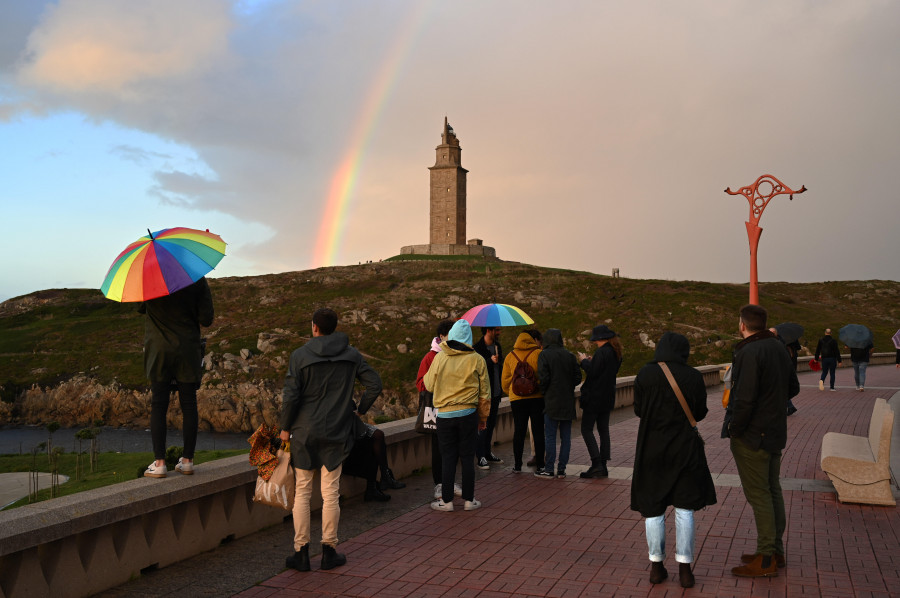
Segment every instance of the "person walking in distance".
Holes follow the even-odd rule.
[[[312,315],[312,339],[291,354],[283,391],[280,438],[285,442],[291,439],[291,458],[295,473],[296,489],[293,510],[294,536],[294,554],[286,558],[286,566],[301,571],[309,571],[310,505],[314,475],[319,471],[322,502],[322,569],[328,570],[346,563],[346,557],[336,551],[340,513],[339,500],[339,485],[343,462],[349,456],[354,445],[355,422],[356,414],[365,414],[382,392],[381,378],[367,363],[360,353],[350,345],[346,334],[335,331],[339,318],[332,309],[321,308]],[[358,380],[366,389],[357,407],[353,401],[354,384]]]
[[[172,294],[143,302],[138,307],[139,313],[145,314],[144,363],[146,374],[151,386],[151,435],[155,461],[149,465],[144,473],[145,477],[164,478],[168,475],[165,461],[166,449],[167,413],[173,382],[177,388],[183,419],[183,454],[174,468],[176,472],[188,475],[194,474],[193,464],[199,421],[197,405],[197,390],[200,385],[202,373],[202,356],[200,326],[209,327],[215,317],[210,289],[206,279],[202,278],[192,284]]]
[[[815,360],[819,362],[821,356],[822,371],[819,383],[819,391],[824,390],[824,383],[826,376],[830,374],[830,390],[835,391],[834,384],[835,386],[836,367],[842,364],[841,356],[837,341],[831,335],[831,329],[826,327],[824,336],[818,342],[815,354]]]
[[[848,347],[850,351],[851,362],[854,370],[854,377],[857,391],[861,392],[865,390],[866,373],[871,354],[874,352],[874,345],[870,342],[865,347],[859,348]]]
[[[732,382],[729,406],[733,414],[726,430],[745,497],[753,510],[757,533],[756,552],[742,555],[743,565],[733,568],[731,573],[740,577],[769,577],[778,575],[778,569],[786,564],[783,536],[786,526],[786,516],[780,480],[781,455],[787,441],[787,400],[799,394],[799,382],[789,356],[780,341],[766,328],[767,312],[761,306],[750,304],[740,309],[739,329],[743,340],[736,345],[734,352]]]
[[[501,327],[481,327],[482,337],[472,348],[483,358],[487,367],[491,390],[490,411],[485,428],[479,431],[476,443],[476,451],[477,465],[479,469],[489,469],[491,463],[502,464],[503,460],[492,453],[493,432],[496,424],[497,414],[502,395],[501,376],[504,356],[500,342]]]
[[[610,414],[615,405],[616,383],[616,376],[622,362],[622,347],[617,334],[605,325],[599,325],[593,329],[590,339],[597,347],[592,358],[583,353],[578,354],[581,367],[587,373],[581,389],[582,422],[581,432],[591,460],[591,467],[579,476],[583,478],[603,478],[608,477],[607,461],[611,458],[609,427]],[[599,448],[593,431],[596,426],[600,439]]]

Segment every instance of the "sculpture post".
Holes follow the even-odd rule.
[[[762,175],[751,185],[743,187],[736,191],[726,188],[725,192],[731,195],[742,195],[747,199],[750,205],[750,213],[749,220],[745,222],[750,249],[750,262],[749,303],[759,305],[758,275],[756,256],[762,229],[758,224],[764,210],[773,197],[778,195],[789,194],[789,199],[793,200],[793,194],[800,194],[807,190],[804,185],[799,191],[792,190],[772,175]]]

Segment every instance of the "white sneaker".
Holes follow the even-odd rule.
[[[481,507],[481,502],[476,499],[469,501],[465,501],[464,510],[469,511],[475,510]]]
[[[485,470],[490,469],[490,465],[486,458],[482,456],[477,463],[477,467],[480,469]]]
[[[454,506],[452,502],[446,504],[441,498],[431,503],[431,509],[438,511],[450,512],[454,510]],[[468,500],[466,504],[468,505]]]
[[[437,499],[441,499],[442,497],[442,483],[441,485],[440,483],[435,486],[434,491],[434,498]]]
[[[460,485],[458,484],[454,484],[454,495],[457,496],[461,497],[462,495],[462,490]]]
[[[824,380],[819,379],[819,389],[820,391],[824,391]]]
[[[154,460],[147,468],[144,473],[144,477],[161,478],[165,478],[167,475],[167,469],[165,463],[160,466],[156,466]]]
[[[179,460],[175,467],[175,471],[182,474],[189,475],[193,475],[193,465],[192,461],[184,461],[183,458],[179,458]]]

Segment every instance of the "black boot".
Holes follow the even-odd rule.
[[[345,564],[347,560],[345,555],[337,553],[335,547],[328,544],[322,544],[322,551],[321,570],[329,570]]]
[[[387,489],[401,489],[406,487],[406,484],[395,479],[392,472],[388,467],[381,472],[380,487]]]
[[[598,460],[592,460],[592,465],[588,470],[580,474],[580,478],[603,478],[608,477],[608,472],[604,461]]]
[[[599,464],[598,471],[598,477],[605,478],[609,476],[607,466],[605,460],[601,460]]]
[[[383,493],[378,487],[377,483],[373,480],[367,482],[367,487],[364,496],[364,502],[369,502],[373,501],[380,502],[385,502],[391,499],[390,495]]]
[[[301,572],[310,571],[309,550],[309,545],[305,544],[300,550],[295,552],[293,555],[286,558],[286,566]]]
[[[679,577],[680,585],[684,588],[692,588],[695,584],[695,579],[693,575],[690,563],[679,563]]]
[[[662,562],[651,562],[651,568],[650,572],[649,581],[653,584],[658,584],[665,580],[668,576],[667,571],[664,566]]]

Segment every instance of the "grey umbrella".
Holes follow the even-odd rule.
[[[873,334],[867,327],[857,324],[849,324],[840,329],[839,333],[839,337],[842,342],[849,347],[854,348],[865,348],[873,343]]]
[[[785,344],[789,344],[798,340],[804,334],[804,328],[799,324],[791,322],[786,322],[781,324],[776,325],[775,328],[778,335]]]

